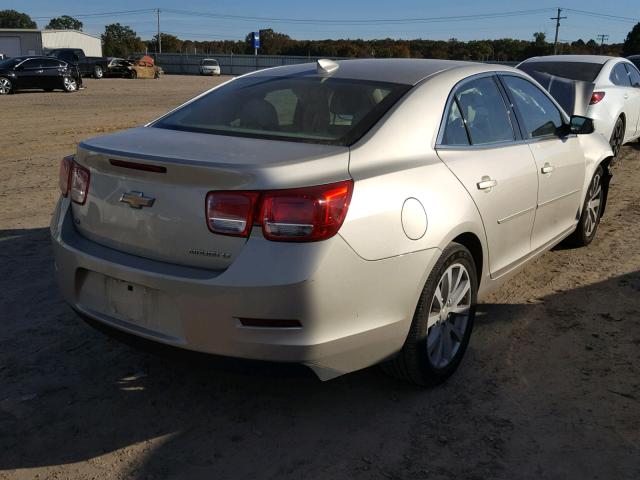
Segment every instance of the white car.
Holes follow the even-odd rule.
[[[596,130],[609,139],[615,158],[623,144],[640,137],[640,71],[632,62],[624,58],[605,56],[575,55],[559,55],[557,56],[534,57],[524,61],[517,67],[537,79],[562,105],[570,113],[584,115],[593,119]],[[574,95],[565,95],[570,89],[563,85],[562,79],[569,79],[575,84],[573,88]],[[568,102],[573,104],[567,106],[567,98],[573,98]]]
[[[203,59],[200,63],[199,71],[201,75],[221,75],[221,70],[218,61],[214,59]]]

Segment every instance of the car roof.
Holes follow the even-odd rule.
[[[332,78],[338,78],[364,80],[414,85],[424,79],[437,73],[467,67],[476,67],[477,72],[501,70],[514,71],[509,67],[482,64],[471,62],[434,59],[355,59],[335,61],[340,67],[330,74]],[[279,67],[262,70],[248,74],[254,76],[300,76],[317,74],[317,63],[306,63]]]
[[[522,63],[537,62],[543,61],[548,62],[565,62],[588,63],[603,64],[610,60],[619,58],[619,57],[595,55],[551,55],[549,56],[543,56],[533,57],[523,61]]]

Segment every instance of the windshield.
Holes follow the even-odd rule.
[[[205,133],[341,145],[350,145],[368,131],[401,96],[412,87],[407,85],[369,81],[310,76],[288,77],[271,77],[252,75],[231,81],[159,120],[154,127]]]
[[[0,60],[0,68],[11,68],[15,66],[18,63],[24,59],[21,58],[9,58],[11,59]]]
[[[219,63],[215,60],[203,60],[202,63],[203,66],[217,66],[218,64]]]
[[[575,62],[558,62],[560,61],[544,62],[536,61],[534,62],[526,62],[517,67],[535,78],[535,73],[543,73],[573,80],[591,82],[595,80],[604,65],[599,63]]]

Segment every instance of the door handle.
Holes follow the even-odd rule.
[[[543,167],[541,169],[541,173],[544,174],[549,174],[554,171],[554,167],[548,163],[545,163]]]
[[[486,192],[490,192],[497,184],[497,180],[492,179],[488,176],[483,176],[480,182],[477,183],[477,188]]]

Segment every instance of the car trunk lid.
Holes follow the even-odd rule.
[[[89,193],[85,205],[73,204],[74,223],[80,234],[102,245],[139,256],[177,264],[219,270],[227,269],[246,245],[246,238],[214,234],[207,229],[205,210],[206,193],[215,190],[266,190],[324,184],[348,179],[349,148],[345,147],[236,137],[177,131],[148,127],[143,127],[88,140],[80,144],[75,160],[90,170]]]

